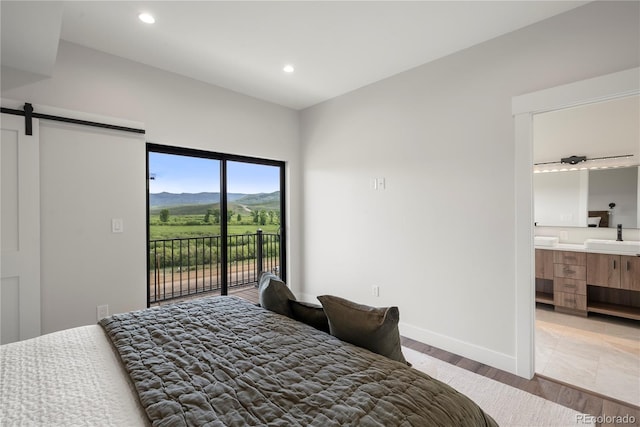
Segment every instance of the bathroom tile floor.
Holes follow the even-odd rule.
[[[559,313],[540,304],[536,310],[536,348],[535,365],[537,374],[639,406],[640,402],[640,322],[604,316],[581,317]]]

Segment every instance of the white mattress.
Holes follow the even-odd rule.
[[[102,328],[96,324],[48,334],[32,339],[0,346],[0,425],[5,426],[144,426],[148,424],[147,419],[111,345]]]

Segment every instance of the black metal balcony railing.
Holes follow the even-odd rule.
[[[221,270],[222,236],[206,236],[202,237],[150,240],[149,281],[149,304],[209,292],[220,291],[222,284]],[[257,230],[256,234],[231,235],[227,237],[227,287],[231,288],[257,283],[261,272],[267,270],[279,273],[280,245],[280,235],[267,233]]]

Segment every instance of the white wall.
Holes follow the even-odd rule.
[[[590,176],[588,170],[550,173],[541,173],[533,175],[534,191],[534,220],[537,225],[574,226],[587,227],[588,192],[589,194]]]
[[[292,110],[146,66],[61,41],[52,77],[24,85],[18,80],[10,80],[15,74],[3,75],[2,97],[27,102],[145,123],[147,141],[162,144],[181,146],[221,152],[287,161],[287,186],[289,253],[289,281],[295,289],[299,282],[300,248],[300,173],[298,136],[298,113]],[[78,239],[65,240],[56,232],[57,221],[49,221],[43,211],[42,278],[47,281],[46,294],[42,301],[42,332],[49,332],[71,326],[96,322],[96,299],[115,308],[111,311],[146,306],[145,262],[123,264],[117,280],[126,284],[109,294],[103,290],[113,287],[113,277],[107,274],[95,274],[91,280],[79,282],[80,276],[73,276],[74,284],[66,283],[53,261],[63,252],[71,259],[83,260],[82,271],[102,272],[105,265],[119,266],[123,258],[140,261],[140,254],[145,252],[144,241],[126,245],[119,249],[102,253],[99,259],[85,256],[86,248],[78,244]],[[79,146],[77,150],[67,146],[44,147],[41,159],[42,170],[47,179],[43,183],[42,203],[52,209],[66,211],[66,222],[84,224],[87,213],[81,209],[69,209],[51,193],[73,175],[77,181],[91,183],[94,191],[83,194],[82,206],[100,205],[101,194],[112,192],[115,184],[120,195],[111,207],[114,213],[128,210],[132,219],[125,224],[125,233],[139,233],[145,222],[144,193],[140,194],[140,186],[144,184],[145,170],[145,146],[138,143],[115,145],[97,140],[88,146]],[[102,221],[84,225],[83,233],[102,235],[105,225]],[[144,202],[134,208],[130,205],[134,200]]]
[[[512,96],[637,66],[639,60],[639,3],[594,3],[371,85],[301,112],[304,171],[304,288],[306,299],[328,292],[373,305],[399,305],[402,334],[509,371],[516,372],[515,248],[514,129],[511,107]],[[371,190],[370,180],[375,177],[386,178],[386,190]],[[371,285],[380,285],[380,298],[372,297]]]
[[[640,103],[638,95],[619,99],[611,100],[548,112],[534,115],[534,163],[541,162],[559,162],[561,158],[573,155],[582,156],[589,158],[633,154],[635,163],[639,162],[640,152]],[[586,163],[589,167],[596,164]]]
[[[95,322],[97,305],[107,304],[112,314],[146,307],[146,276],[144,266],[146,262],[145,201],[145,170],[138,167],[139,159],[146,155],[144,136],[47,121],[40,122],[41,187],[41,307],[44,333]],[[123,219],[124,233],[111,233],[111,222],[113,218]]]

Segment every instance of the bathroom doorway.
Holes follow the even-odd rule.
[[[545,288],[535,277],[539,275],[541,256],[533,257],[534,235],[558,239],[548,247],[538,245],[536,249],[554,253],[566,249],[579,251],[579,245],[591,236],[603,239],[616,239],[616,228],[595,229],[588,224],[591,209],[585,206],[575,213],[567,211],[555,214],[564,224],[533,224],[541,218],[529,215],[530,223],[526,224],[527,215],[524,210],[534,211],[535,191],[536,186],[531,165],[546,162],[536,158],[535,138],[544,132],[536,128],[536,118],[545,120],[543,114],[563,115],[580,105],[594,106],[598,103],[628,100],[639,93],[637,78],[638,69],[619,73],[519,97],[514,99],[514,114],[516,118],[516,143],[518,176],[516,184],[520,195],[517,207],[521,215],[517,226],[519,231],[517,246],[520,286],[523,297],[517,303],[522,304],[527,300],[532,310],[520,305],[519,331],[530,330],[531,342],[529,368],[538,375],[544,376],[636,405],[639,401],[637,379],[640,374],[640,321],[631,316],[602,316],[589,310],[586,301],[592,298],[582,294],[603,292],[598,286],[586,286],[586,255],[584,263],[585,277],[576,278],[577,282],[565,282],[579,290],[580,294],[567,296],[567,304],[562,301],[563,292],[554,293],[553,270]],[[574,165],[559,164],[560,157],[582,156],[586,147],[567,147],[568,152],[558,156],[558,173],[564,167],[567,173]],[[634,228],[624,230],[629,240],[640,240],[640,232],[637,221]],[[562,268],[562,258],[551,254],[550,269]],[[604,153],[597,155],[593,151],[586,157],[615,157],[622,152],[609,156]],[[586,188],[588,177],[587,181],[578,179],[578,184]],[[639,145],[634,152],[636,170]],[[562,310],[574,303],[573,310]],[[519,350],[526,351],[526,341]],[[568,224],[583,219],[584,223]],[[551,172],[543,172],[546,179]],[[579,273],[580,269],[568,269]],[[550,163],[556,159],[552,158],[546,161]]]

